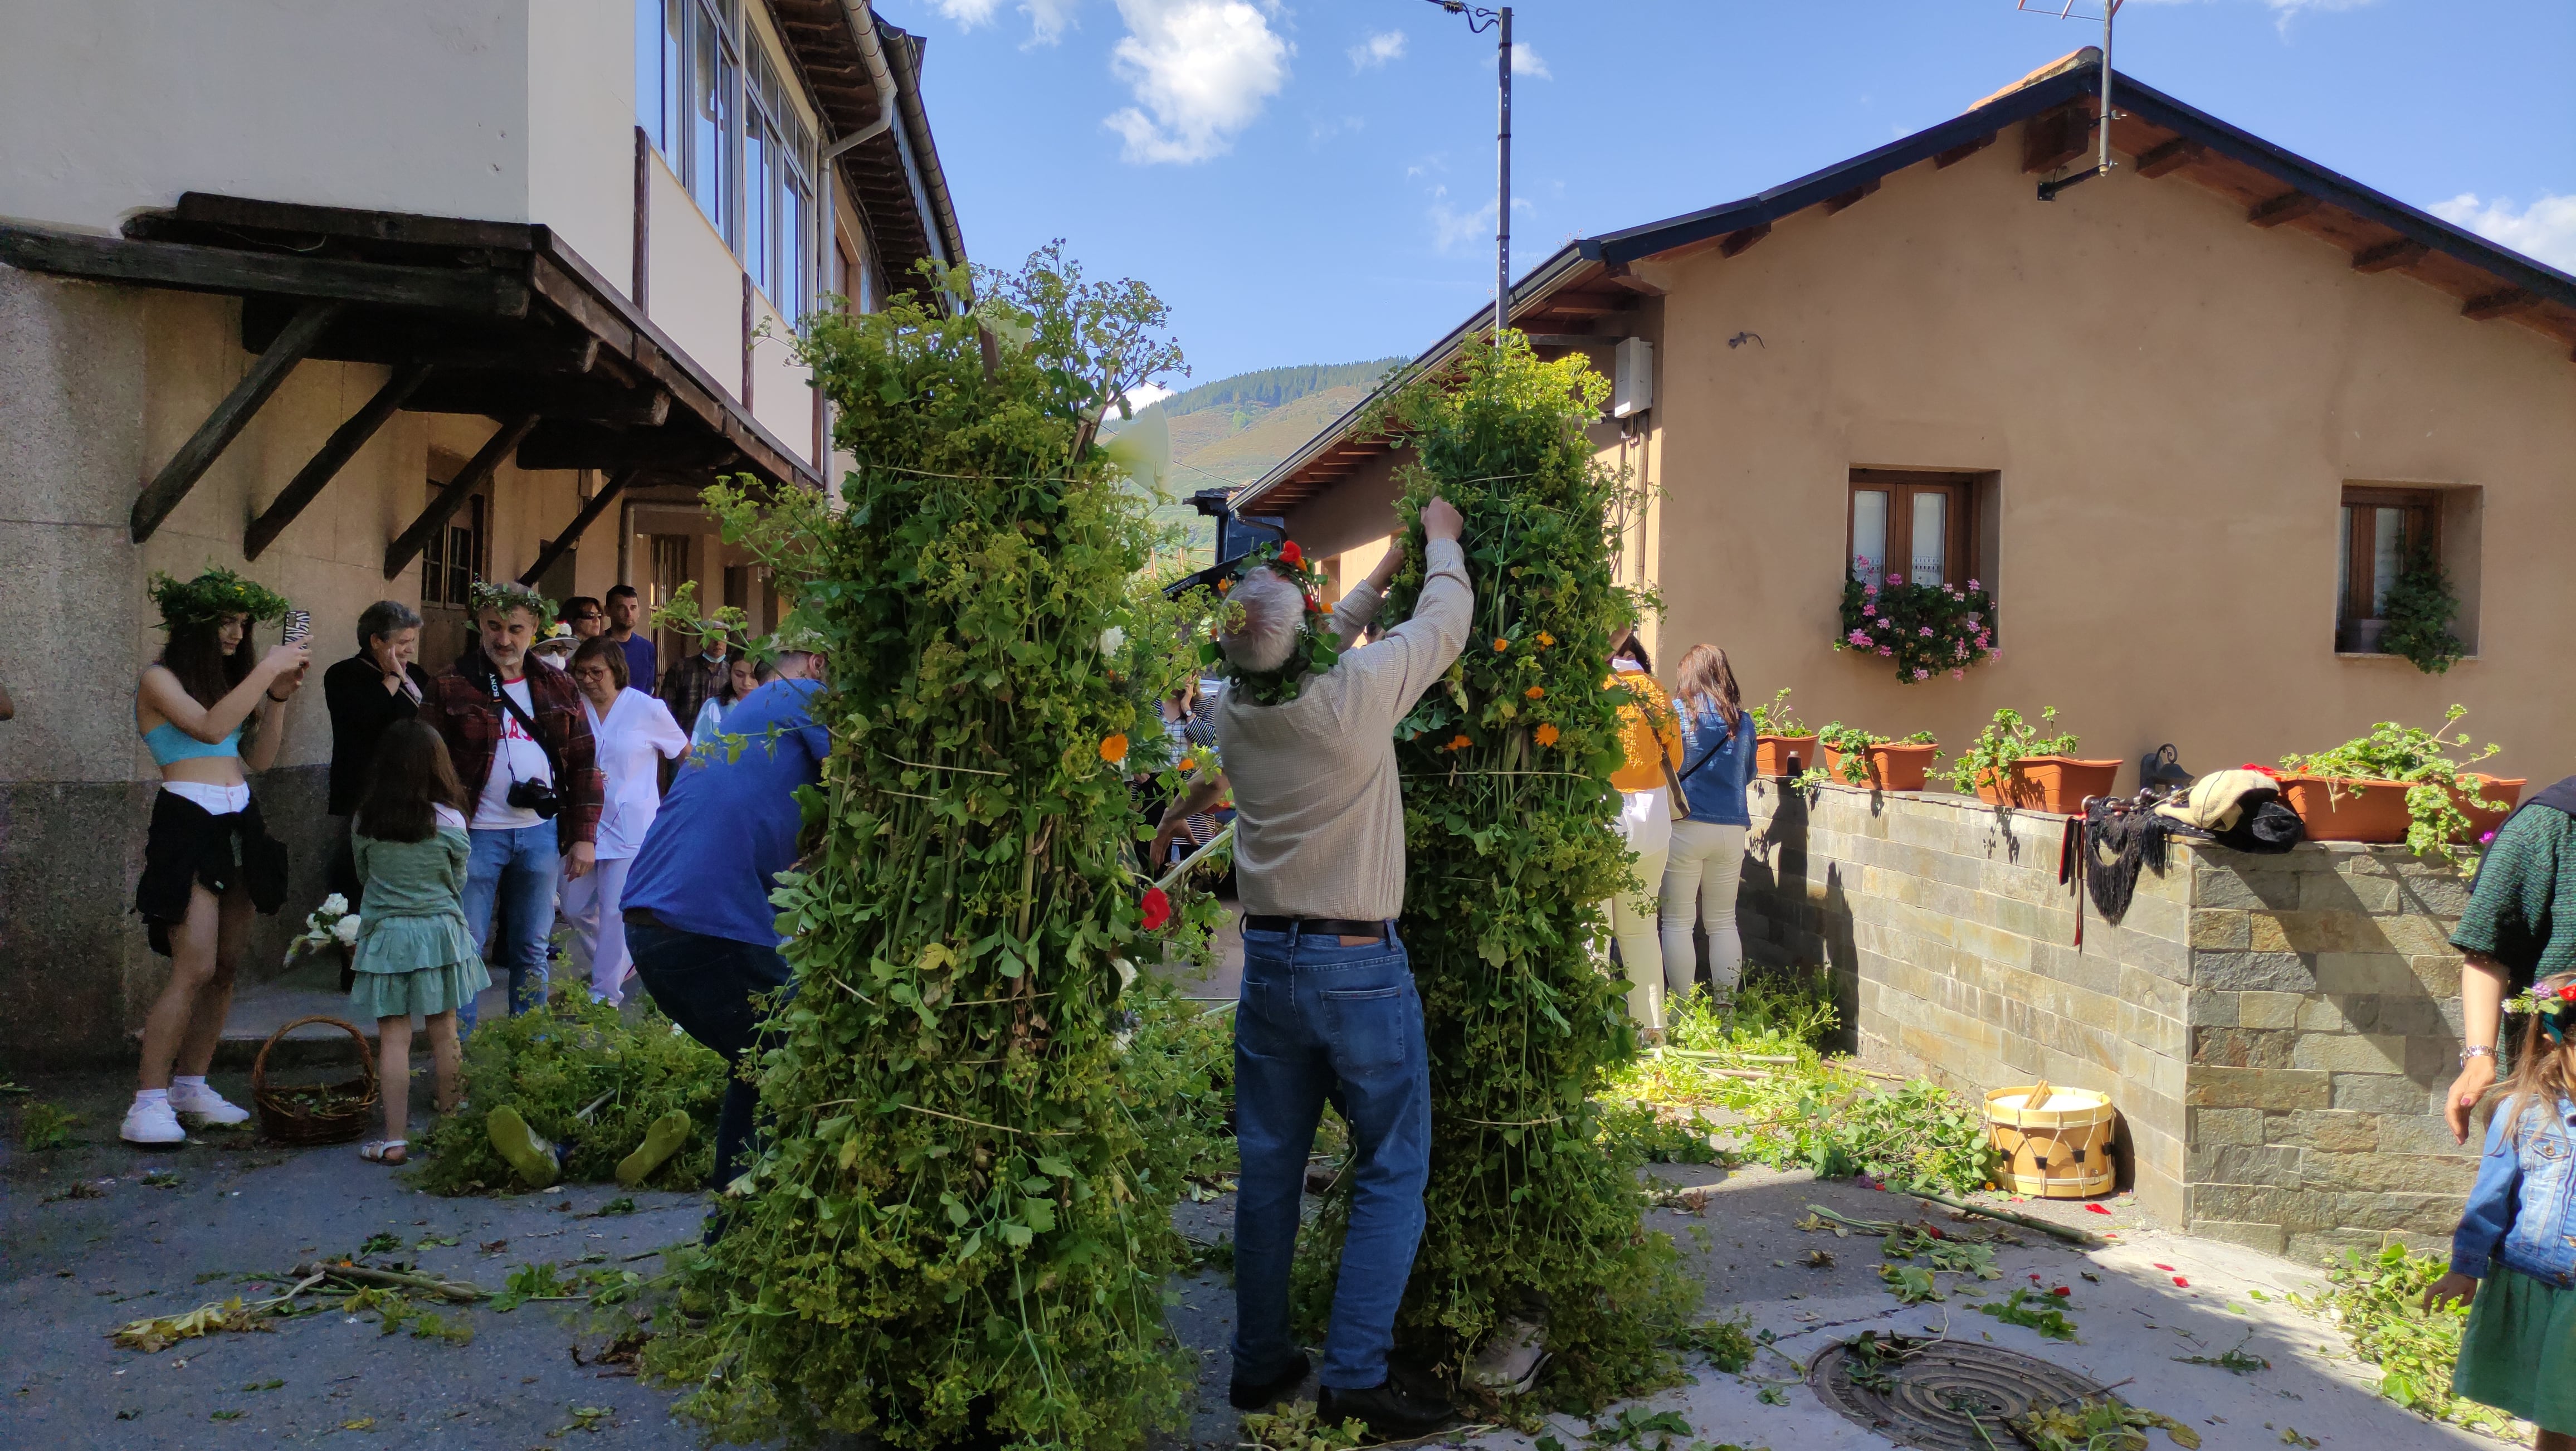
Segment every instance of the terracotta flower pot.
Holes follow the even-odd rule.
[[[2411,823],[2406,801],[2409,785],[2396,781],[2284,774],[2279,781],[2283,798],[2301,818],[2310,840],[2374,843],[2404,842]]]
[[[1874,789],[1885,791],[1920,791],[1924,788],[1929,768],[1939,746],[1932,743],[1886,742],[1868,747],[1864,777]],[[1823,749],[1826,768],[1842,779],[1840,772],[1845,753],[1826,745]]]
[[[1756,735],[1756,774],[1771,777],[1791,775],[1786,758],[1793,753],[1799,757],[1802,768],[1816,764],[1818,737],[1812,734],[1798,736]]]
[[[2052,755],[2025,756],[2013,763],[2000,790],[1990,774],[1978,779],[1977,796],[1990,804],[2069,815],[2080,814],[2085,797],[2110,794],[2120,764],[2118,760],[2090,760]]]
[[[2478,783],[2479,790],[2473,795],[2453,790],[2454,802],[2471,823],[2455,840],[2474,844],[2499,827],[2510,814],[2527,784],[2527,778],[2496,778],[2484,773],[2463,772]],[[2502,803],[2503,810],[2484,808],[2475,804],[2478,799]]]

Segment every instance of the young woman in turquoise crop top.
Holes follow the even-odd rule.
[[[307,646],[280,644],[254,660],[250,643],[251,615],[282,613],[284,601],[228,574],[214,573],[159,589],[169,644],[140,674],[135,706],[137,728],[162,773],[164,791],[156,801],[137,900],[156,946],[170,954],[173,971],[144,1022],[139,1091],[120,1135],[132,1144],[165,1145],[185,1142],[180,1113],[217,1123],[241,1122],[248,1114],[207,1087],[203,1079],[218,1044],[256,898],[273,894],[261,877],[282,877],[282,848],[267,837],[245,777],[274,763],[284,734],[283,710],[301,684],[310,658]]]

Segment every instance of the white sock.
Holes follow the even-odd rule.
[[[135,1102],[137,1106],[158,1103],[166,1104],[169,1092],[165,1089],[154,1089],[144,1088],[137,1091]]]
[[[202,1075],[191,1076],[185,1075],[176,1075],[172,1081],[172,1089],[206,1090],[207,1086],[206,1078]]]

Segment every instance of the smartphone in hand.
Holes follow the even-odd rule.
[[[286,613],[284,626],[283,643],[290,645],[301,644],[309,638],[311,632],[309,611],[294,609]]]

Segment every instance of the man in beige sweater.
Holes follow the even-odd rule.
[[[1264,1407],[1303,1384],[1309,1362],[1291,1338],[1288,1297],[1306,1161],[1324,1102],[1331,1100],[1352,1128],[1354,1194],[1319,1381],[1319,1413],[1327,1425],[1355,1416],[1383,1438],[1417,1437],[1448,1422],[1448,1407],[1393,1386],[1386,1373],[1393,1326],[1425,1220],[1421,1196],[1428,1176],[1429,1086],[1421,1007],[1394,923],[1404,900],[1403,814],[1392,728],[1460,654],[1473,613],[1456,509],[1437,498],[1422,507],[1427,574],[1412,616],[1376,643],[1349,652],[1281,705],[1258,705],[1229,686],[1215,708],[1224,773],[1167,814],[1153,857],[1162,862],[1178,823],[1230,784],[1237,809],[1235,859],[1246,949],[1234,1072],[1241,1170],[1235,1229],[1238,1311],[1230,1401],[1241,1410]],[[1294,584],[1269,568],[1251,567],[1227,597],[1242,609],[1238,628],[1218,640],[1231,662],[1250,671],[1277,670],[1294,648],[1305,602]],[[1372,622],[1402,551],[1391,547],[1375,572],[1338,602],[1330,624],[1346,646]]]

